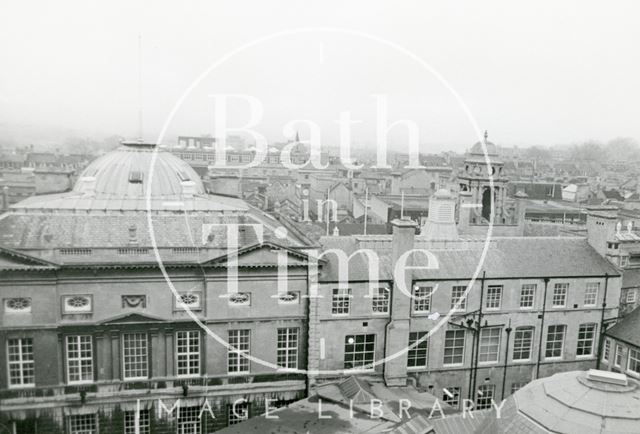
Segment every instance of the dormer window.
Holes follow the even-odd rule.
[[[141,184],[143,181],[143,172],[139,171],[130,171],[129,174],[129,181],[130,183],[134,183]]]

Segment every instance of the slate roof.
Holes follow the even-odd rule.
[[[640,348],[640,309],[638,307],[628,314],[611,328],[604,333],[611,337]]]
[[[486,271],[486,278],[527,278],[558,277],[619,275],[618,271],[595,251],[584,238],[572,237],[514,237],[512,238],[494,238],[490,243],[481,270]],[[471,242],[464,240],[457,242],[448,242],[446,248],[426,244],[417,237],[415,248],[425,248],[434,254],[438,261],[437,268],[426,270],[414,270],[414,278],[418,280],[451,280],[468,279],[472,277],[481,261],[484,241]],[[380,280],[392,280],[391,255],[391,236],[379,236],[372,242],[379,257]],[[349,255],[363,246],[356,239],[366,240],[366,237],[322,237],[320,243],[326,248],[337,248]],[[353,281],[367,280],[369,267],[366,256],[362,253],[355,255],[349,266],[349,279]],[[338,281],[338,261],[336,255],[324,255],[329,264],[323,268],[320,281],[331,282]],[[426,256],[417,254],[417,265],[428,265]]]
[[[622,284],[622,288],[631,288],[640,286],[640,269],[625,269],[623,272]]]

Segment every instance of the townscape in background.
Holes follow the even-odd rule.
[[[637,380],[640,376],[640,229],[640,146],[627,138],[562,148],[515,148],[493,143],[488,132],[464,153],[421,154],[422,169],[407,169],[408,156],[390,151],[390,169],[375,169],[375,151],[353,151],[361,170],[345,167],[331,147],[322,152],[323,170],[307,165],[295,171],[282,165],[281,150],[290,145],[292,163],[304,165],[310,154],[301,136],[270,145],[263,163],[251,168],[217,168],[214,138],[185,136],[161,146],[136,140],[82,154],[37,150],[30,146],[1,150],[0,281],[0,423],[19,433],[165,433],[243,432],[273,425],[291,432],[401,432],[406,433],[561,432],[561,426],[613,426],[612,432],[632,432],[639,424]],[[227,138],[226,163],[240,167],[254,160],[255,148],[241,137]],[[237,228],[238,292],[228,295],[230,226]],[[414,248],[433,252],[439,265],[428,269],[426,259],[409,255]],[[377,254],[379,279],[373,287],[366,249]],[[279,287],[280,255],[288,258],[286,291]],[[210,338],[186,313],[186,309],[228,345]],[[350,256],[344,282],[341,262],[336,250]],[[410,283],[411,298],[399,291],[399,280]],[[283,417],[277,423],[264,416],[272,409]],[[411,256],[399,275],[392,265]],[[592,399],[612,403],[594,410]],[[434,327],[449,311],[453,315],[439,328]],[[312,267],[313,250],[324,253]],[[177,296],[167,288],[167,278],[174,284]],[[377,417],[368,417],[375,400]],[[505,408],[501,417],[489,411]]]

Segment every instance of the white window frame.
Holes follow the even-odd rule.
[[[502,303],[503,285],[488,285],[485,302],[485,309],[490,310],[500,310]]]
[[[178,408],[177,429],[178,434],[201,434],[202,427],[200,414],[203,413],[201,406],[181,406]]]
[[[465,357],[466,335],[465,330],[456,329],[445,330],[445,339],[443,347],[443,366],[464,366]],[[452,353],[449,357],[446,353],[448,347]],[[454,334],[451,339],[446,336],[450,333]],[[462,340],[462,345],[457,345],[458,340]],[[447,356],[452,360],[448,363],[446,362]],[[455,361],[460,356],[460,362]],[[449,347],[447,344],[448,342],[452,344]]]
[[[428,314],[431,310],[431,306],[432,296],[434,288],[431,286],[414,286],[413,291],[413,297],[412,310],[414,314]]]
[[[479,364],[485,365],[497,363],[499,362],[502,334],[502,327],[485,327],[480,330],[479,349],[478,358]],[[497,343],[494,341],[497,337]]]
[[[388,315],[389,311],[390,299],[390,289],[387,287],[379,287],[374,289],[374,294],[372,298],[372,313],[375,315]]]
[[[249,404],[246,400],[241,402],[236,402],[228,405],[228,410],[227,425],[229,426],[237,424],[243,422],[249,418]]]
[[[297,327],[284,327],[277,329],[277,358],[276,356],[277,365],[282,369],[298,369],[299,347],[300,329]]]
[[[633,376],[638,377],[640,376],[640,351],[629,348],[627,355],[627,359],[626,372]],[[635,370],[631,368],[632,362],[635,366]]]
[[[176,358],[175,362],[176,370],[176,376],[183,378],[196,377],[200,376],[200,371],[201,364],[200,360],[201,350],[201,339],[199,330],[181,330],[175,332],[175,348]],[[194,345],[194,335],[196,339]]]
[[[511,395],[512,395],[516,392],[528,384],[525,382],[515,382],[511,384]]]
[[[567,305],[567,301],[569,289],[569,283],[554,283],[554,289],[552,295],[552,308],[565,308]],[[557,302],[560,296],[562,296],[562,305]]]
[[[371,366],[375,361],[376,339],[376,335],[372,333],[362,333],[358,334],[345,335],[344,352],[344,370],[363,371],[371,371],[375,368]],[[354,363],[358,362],[356,355],[363,355],[361,363],[357,365]],[[358,342],[359,337],[363,338],[364,342]],[[349,362],[353,366],[346,367]],[[354,339],[352,343],[349,342],[350,338]]]
[[[595,349],[597,332],[597,325],[594,323],[585,323],[579,325],[578,331],[578,335],[576,343],[576,358],[589,358],[593,357],[595,353]],[[581,345],[584,346],[590,345],[590,352],[587,354],[578,354]],[[591,338],[581,337],[581,333],[591,333]]]
[[[525,362],[530,361],[532,356],[533,350],[533,343],[535,335],[535,328],[532,326],[524,326],[518,327],[514,330],[514,340],[512,358],[513,362]],[[520,357],[516,358],[516,353],[522,354],[522,353],[528,351],[529,356],[525,358]],[[524,336],[518,337],[518,333],[524,334],[529,333],[528,341],[528,345],[525,345],[527,338]]]
[[[409,341],[407,355],[407,365],[408,369],[423,369],[427,367],[428,363],[428,345],[429,341],[427,331],[409,332]],[[417,364],[419,359],[424,359],[424,364]],[[416,344],[419,340],[421,342]]]
[[[533,283],[528,283],[526,284],[522,284],[521,287],[519,302],[519,309],[535,309],[535,298],[537,290],[537,284]],[[523,301],[527,300],[531,303],[527,305],[523,305]]]
[[[99,425],[98,418],[96,413],[91,413],[89,414],[84,414],[72,415],[68,416],[69,432],[71,434],[99,434]],[[78,422],[82,424],[82,426],[77,426]]]
[[[465,294],[467,286],[463,285],[453,285],[451,291],[451,304],[450,308],[455,311],[466,311],[466,304],[467,300]],[[460,306],[457,307],[458,301]]]
[[[598,298],[600,286],[600,282],[588,282],[585,289],[584,306],[587,307],[592,307],[597,305]],[[591,298],[593,299],[591,303]]]
[[[93,339],[91,335],[68,335],[65,339],[65,356],[67,371],[67,384],[85,384],[92,383],[94,379],[93,350]],[[70,357],[70,345],[77,345],[77,351],[78,355],[74,357]],[[90,373],[90,378],[83,378],[83,368],[87,368]],[[82,352],[88,349],[82,349],[82,345],[88,345],[89,356],[83,356]],[[81,379],[77,380],[72,380],[72,369],[77,370],[76,375]],[[77,364],[77,366],[71,366]]]
[[[562,360],[564,353],[564,346],[566,338],[567,330],[567,326],[563,324],[552,324],[547,327],[547,331],[545,343],[545,360]],[[556,356],[547,356],[547,352],[549,349],[549,344],[551,343],[556,344],[554,343],[560,342],[560,355]],[[553,326],[554,330],[554,339],[559,334],[558,330],[562,330],[562,339],[559,340],[555,339],[551,341],[549,338],[550,331]],[[556,350],[554,345],[551,350]]]
[[[635,303],[637,298],[636,288],[631,288],[627,290],[627,291],[625,299],[626,299],[626,303]]]
[[[451,386],[443,389],[443,401],[452,407],[452,408],[459,409],[460,401],[461,388],[457,386]]]
[[[627,266],[628,266],[629,262],[629,257],[627,256],[620,256],[620,267],[623,268]]]
[[[615,367],[620,368],[621,368],[622,362],[624,355],[623,347],[620,344],[616,344],[615,349],[614,359],[613,363]]]
[[[150,434],[151,430],[150,426],[151,412],[149,409],[139,409],[138,425],[139,431],[136,431],[135,420],[137,410],[129,411],[124,411],[124,434]]]
[[[251,343],[251,329],[234,329],[228,331],[229,335],[228,337],[227,366],[229,375],[240,375],[250,373],[250,360],[245,356],[250,355]]]
[[[33,338],[11,338],[7,340],[7,362],[8,374],[7,378],[8,382],[8,388],[12,389],[17,388],[35,387],[35,368]],[[11,353],[13,347],[18,352]],[[18,374],[16,378],[16,373]]]
[[[611,351],[611,343],[610,339],[606,338],[605,338],[604,342],[603,347],[602,361],[608,363]]]
[[[122,347],[121,355],[122,359],[122,377],[124,381],[141,380],[149,378],[149,342],[148,335],[143,332],[122,333],[121,343]],[[138,373],[139,368],[134,365],[144,364],[144,375],[130,375]],[[131,352],[133,350],[136,354],[127,354],[127,349]],[[126,344],[136,344],[128,349]],[[143,344],[140,346],[137,344]]]
[[[332,288],[331,310],[331,314],[337,316],[342,316],[350,314],[351,303],[352,293],[351,288]]]
[[[495,396],[496,385],[492,384],[483,384],[478,387],[476,394],[475,404],[474,410],[481,410],[488,409],[492,408],[492,401]]]

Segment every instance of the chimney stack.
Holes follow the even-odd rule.
[[[386,328],[386,337],[385,358],[389,358],[384,367],[384,378],[387,386],[405,386],[407,381],[407,356],[392,357],[405,349],[409,338],[412,299],[406,293],[412,294],[413,280],[413,274],[410,268],[413,264],[413,255],[409,255],[403,267],[399,268],[401,275],[394,275],[391,297],[391,318]],[[407,252],[413,250],[417,224],[411,220],[395,220],[391,222],[393,228],[392,251],[392,267],[394,271],[401,257]],[[402,291],[399,284],[399,278],[404,278],[406,292]]]

